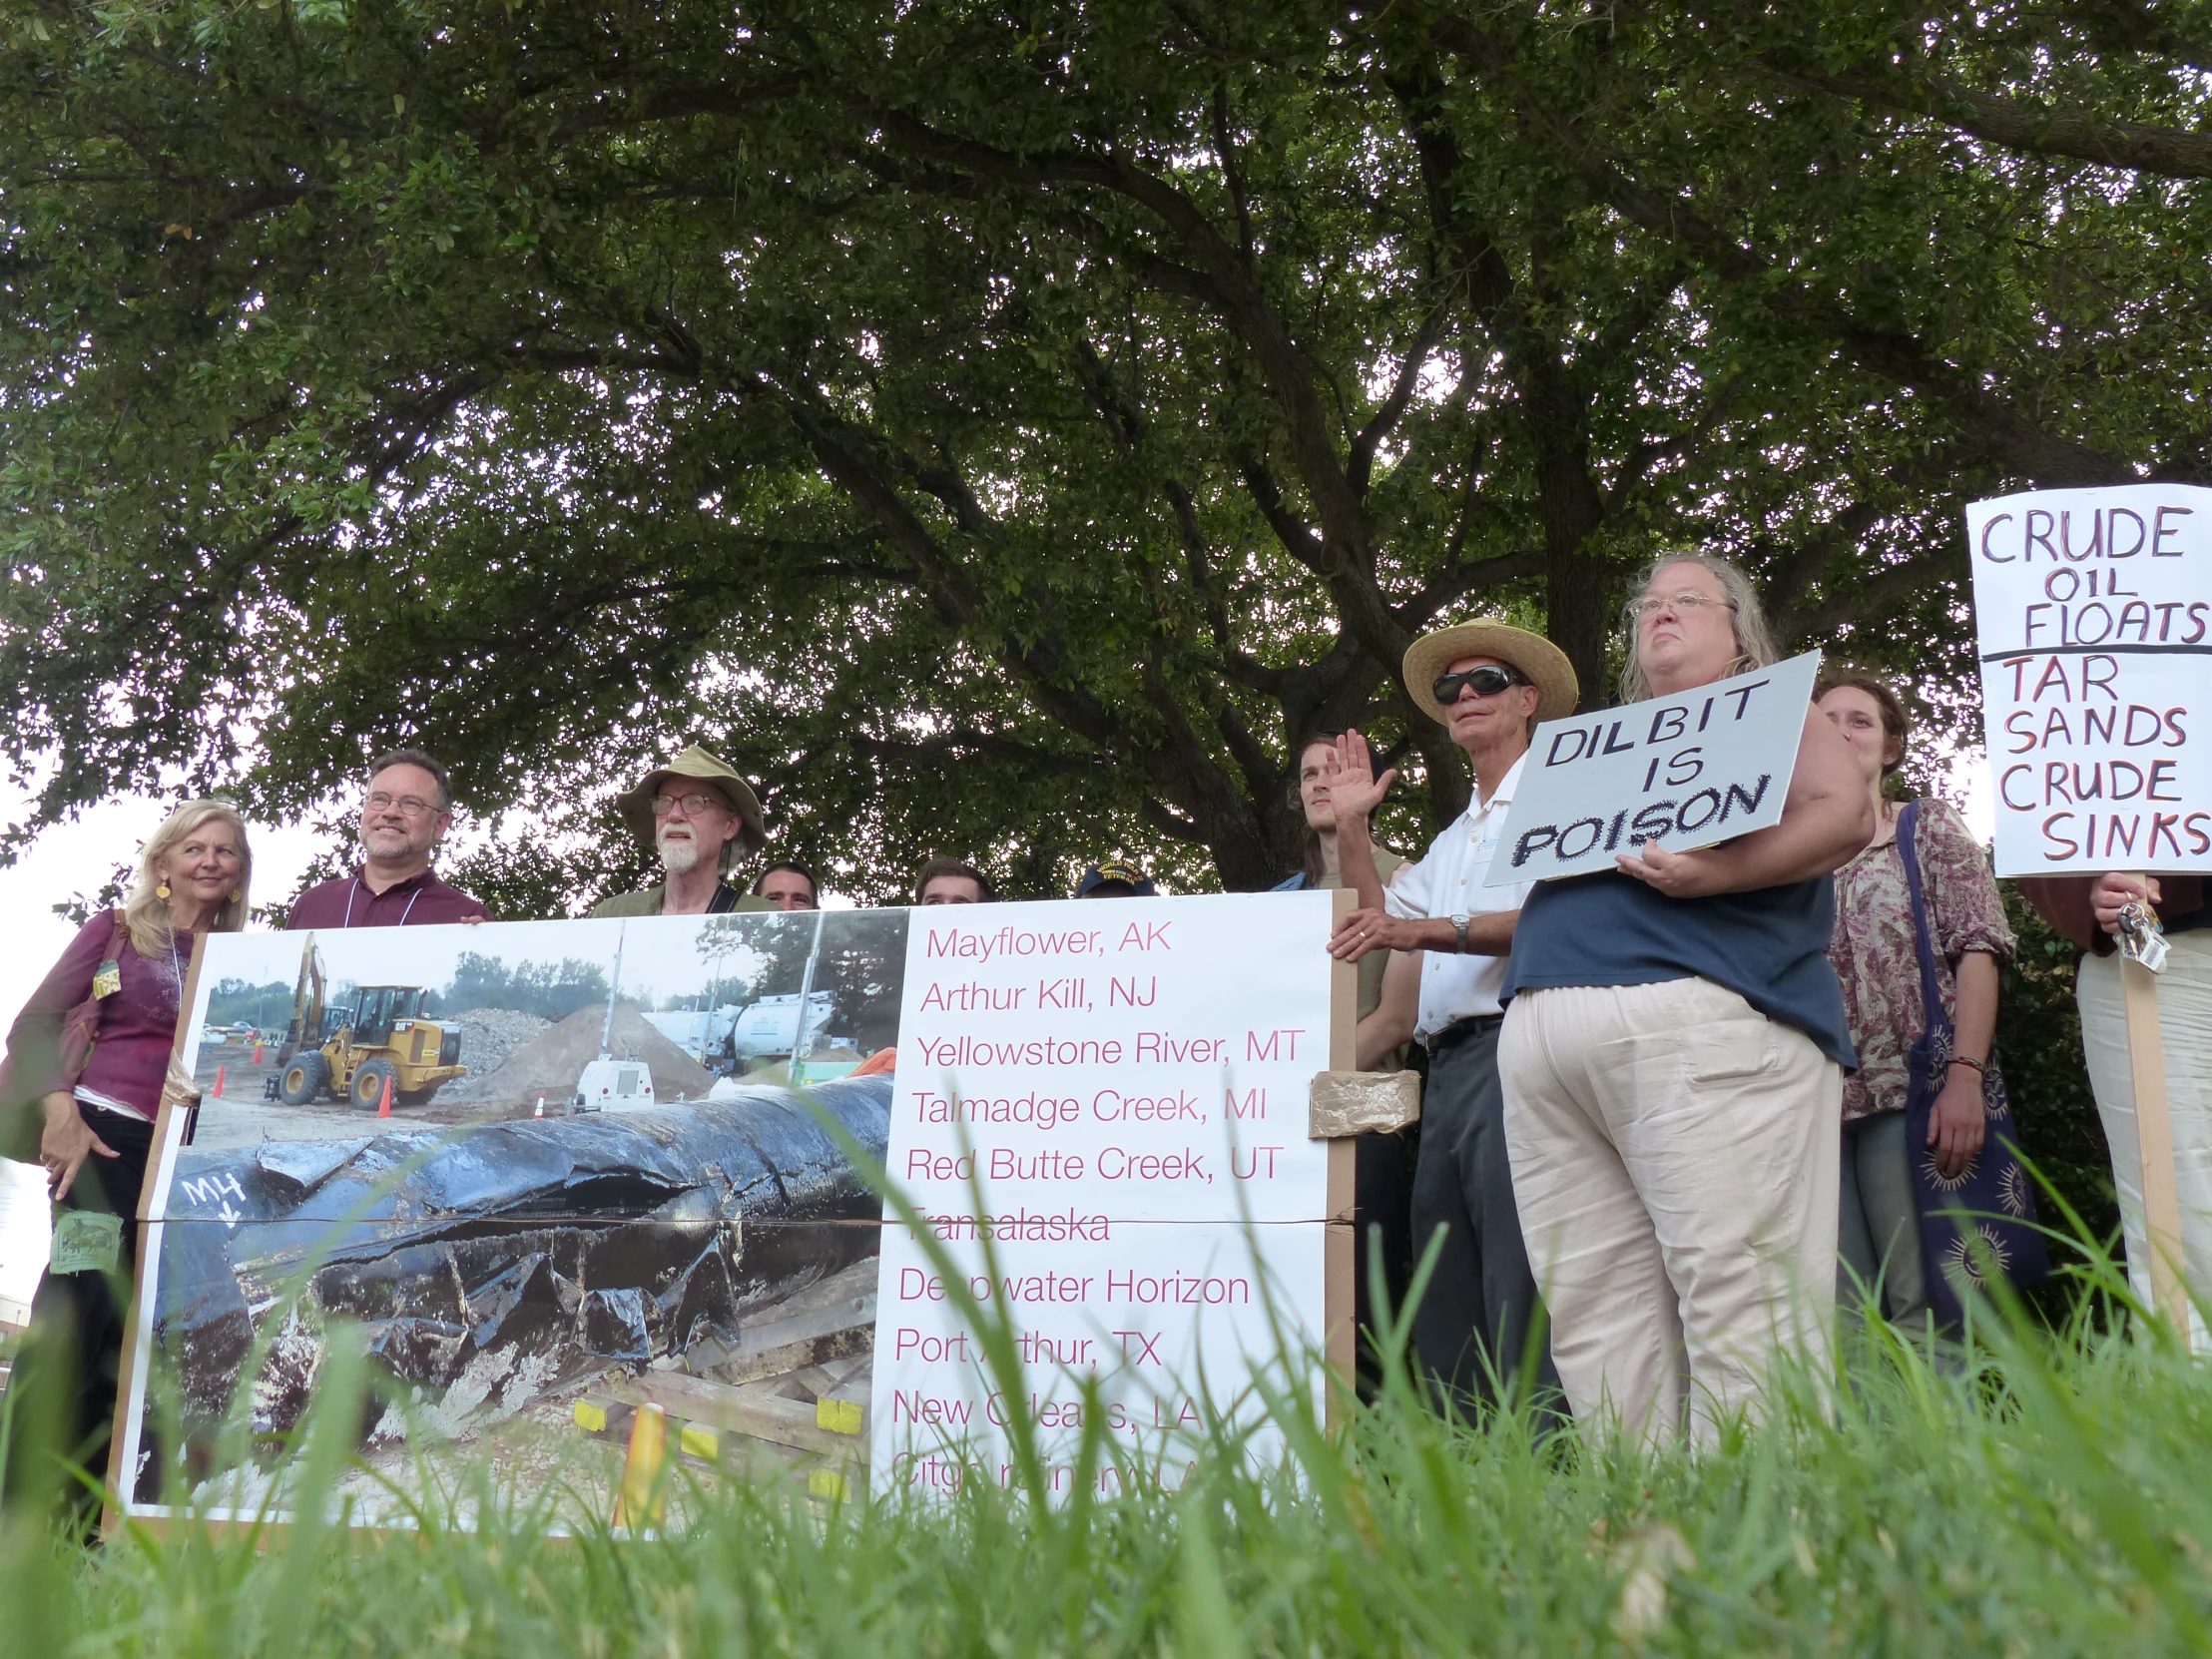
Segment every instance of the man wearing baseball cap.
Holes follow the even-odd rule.
[[[695,744],[668,764],[650,771],[636,788],[617,799],[617,808],[634,834],[661,857],[665,880],[646,889],[606,898],[589,912],[593,917],[715,913],[780,908],[773,899],[745,895],[723,879],[739,855],[761,849],[766,839],[761,804],[747,783],[723,761]]]
[[[1073,896],[1078,899],[1132,896],[1154,896],[1157,890],[1154,882],[1139,866],[1122,859],[1108,859],[1087,868],[1080,878]]]
[[[1445,727],[1472,764],[1475,792],[1467,809],[1385,892],[1377,872],[1367,820],[1396,775],[1375,779],[1366,741],[1355,731],[1340,740],[1340,769],[1332,785],[1343,878],[1359,890],[1361,903],[1330,940],[1332,954],[1353,962],[1380,948],[1422,952],[1414,1034],[1430,1057],[1411,1204],[1415,1260],[1443,1233],[1438,1261],[1414,1318],[1414,1350],[1442,1402],[1465,1408],[1513,1382],[1526,1354],[1534,1365],[1523,1385],[1550,1410],[1562,1401],[1513,1197],[1496,1054],[1502,1018],[1499,997],[1518,910],[1530,883],[1487,888],[1483,883],[1537,721],[1570,714],[1578,698],[1576,677],[1564,654],[1538,635],[1500,622],[1477,619],[1417,639],[1403,658],[1402,678],[1413,705]]]

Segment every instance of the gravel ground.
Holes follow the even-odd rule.
[[[549,1028],[550,1021],[526,1013],[502,1009],[473,1009],[440,1018],[458,1028],[461,1035],[460,1063],[468,1068],[467,1074],[441,1087],[438,1098],[454,1100],[483,1099],[487,1080],[504,1065],[511,1053]]]

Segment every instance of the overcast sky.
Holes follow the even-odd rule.
[[[140,845],[167,814],[170,805],[139,798],[119,798],[88,809],[76,823],[46,832],[17,864],[0,869],[0,922],[5,924],[9,944],[0,953],[0,1017],[9,1023],[76,933],[75,925],[54,914],[51,906],[75,894],[94,894],[118,866],[134,862]],[[252,896],[258,901],[291,893],[318,847],[318,837],[309,830],[249,823],[249,836],[256,864]],[[23,795],[0,789],[0,819],[19,821],[29,807]]]

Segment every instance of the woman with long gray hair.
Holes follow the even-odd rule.
[[[1499,1050],[1512,1178],[1528,1254],[1552,1320],[1552,1358],[1578,1422],[1612,1425],[1632,1439],[1713,1441],[1723,1420],[1761,1409],[1764,1375],[1778,1350],[1823,1356],[1835,1294],[1842,1073],[1854,1062],[1841,994],[1826,954],[1836,918],[1831,873],[1866,845],[1875,825],[1852,751],[1810,705],[1781,823],[1721,844],[1680,853],[1648,841],[1606,871],[1539,883],[1521,909],[1504,994],[1509,1000]],[[1629,607],[1624,701],[1673,695],[1771,664],[1779,658],[1753,586],[1734,565],[1709,555],[1673,554],[1648,568]]]
[[[3,1490],[10,1504],[66,1490],[70,1464],[100,1475],[115,1401],[129,1276],[135,1268],[139,1200],[171,1060],[188,963],[201,933],[240,930],[247,916],[252,859],[244,823],[230,803],[211,799],[187,803],[169,816],[142,847],[132,887],[122,908],[94,913],[22,1010],[9,1034],[0,1103],[12,1111],[34,1105],[43,1118],[38,1153],[57,1207],[54,1260],[35,1292],[31,1322],[12,1385],[13,1421]]]

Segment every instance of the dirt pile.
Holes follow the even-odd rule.
[[[466,1099],[529,1103],[542,1094],[550,1107],[571,1095],[583,1067],[598,1056],[605,1011],[604,1004],[584,1007],[514,1048],[497,1069],[456,1081],[469,1087]],[[633,1004],[617,1003],[609,1050],[615,1058],[643,1061],[652,1073],[656,1098],[662,1102],[704,1099],[716,1079],[643,1019]]]
[[[518,1048],[549,1028],[550,1022],[540,1016],[508,1009],[474,1009],[440,1017],[442,1023],[458,1030],[461,1038],[460,1062],[468,1068],[467,1075],[443,1086],[439,1092],[442,1099],[467,1100],[485,1098],[485,1085]]]

